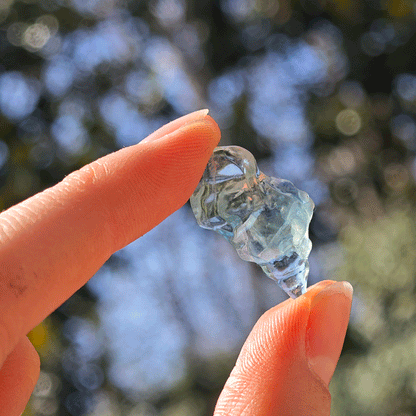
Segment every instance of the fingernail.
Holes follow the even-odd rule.
[[[209,110],[204,108],[203,110],[199,110],[186,115],[174,120],[171,122],[165,125],[141,141],[140,143],[146,143],[154,141],[159,139],[173,132],[187,124],[192,123],[199,120],[203,118],[208,114]]]
[[[336,282],[327,285],[312,298],[306,336],[306,352],[310,368],[328,385],[334,373],[342,348],[348,324],[353,293],[353,289],[350,283],[346,282]]]

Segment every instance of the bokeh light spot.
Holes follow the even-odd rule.
[[[50,38],[51,34],[49,30],[48,26],[42,23],[35,23],[27,28],[24,33],[23,38],[23,44],[27,49],[31,51],[35,51],[40,49],[47,43]]]
[[[58,57],[52,60],[46,67],[43,74],[45,85],[48,91],[55,96],[59,97],[65,94],[69,89],[72,85],[74,81],[76,73],[76,69],[71,61],[62,57]]]
[[[17,22],[12,24],[7,28],[7,38],[10,43],[15,46],[21,46],[23,42],[23,38],[26,30],[29,26],[25,23],[21,22]]]
[[[25,76],[20,72],[15,71],[11,72],[7,72],[0,75],[0,108],[5,116],[13,120],[23,119],[33,112],[39,99],[40,93],[39,83],[35,80]]]
[[[186,10],[185,5],[183,0],[153,0],[150,4],[150,10],[161,23],[165,26],[171,26],[176,24],[183,19]]]
[[[403,166],[399,164],[392,164],[387,166],[384,170],[384,175],[387,186],[392,190],[397,192],[401,192],[405,189],[409,182],[410,176],[408,170]]]
[[[53,395],[59,387],[59,381],[55,375],[44,371],[40,371],[40,375],[33,392],[33,395],[37,397],[47,397]]]
[[[57,18],[53,15],[51,14],[47,14],[49,15],[43,15],[36,19],[36,23],[39,24],[46,26],[48,28],[50,36],[54,36],[58,31],[59,27],[59,22]]]
[[[416,101],[416,76],[411,74],[405,73],[406,74],[401,74],[397,76],[395,80],[396,88],[397,93],[401,99],[411,102]]]
[[[409,2],[405,0],[389,0],[386,2],[388,13],[393,17],[404,17],[410,15],[413,11],[411,5],[410,7],[410,2]]]
[[[345,147],[341,147],[333,150],[329,155],[328,160],[329,166],[332,172],[339,176],[347,174],[352,173],[356,167],[356,163],[355,158],[353,152],[349,149]]]
[[[361,126],[361,118],[357,111],[350,109],[345,109],[338,113],[335,120],[337,129],[343,134],[349,136],[355,135],[360,130]]]
[[[340,85],[338,95],[341,103],[350,108],[356,108],[360,106],[364,103],[365,95],[363,88],[359,82],[355,81],[346,81]]]
[[[88,134],[81,121],[72,115],[64,115],[57,118],[53,123],[51,129],[53,136],[61,148],[69,155],[76,155],[81,154],[88,143]]]
[[[416,121],[410,116],[405,114],[401,114],[392,119],[390,126],[391,130],[393,136],[401,140],[406,147],[410,150],[416,150]]]
[[[364,53],[372,57],[376,57],[383,53],[386,47],[384,37],[380,33],[376,32],[368,32],[363,34],[361,38],[361,47]]]
[[[9,7],[13,4],[14,0],[0,0],[0,13],[4,11],[9,9]]]
[[[225,13],[227,13],[231,18],[237,22],[243,21],[249,18],[256,9],[256,0],[221,0],[221,6]]]
[[[34,400],[32,402],[33,409],[36,413],[35,412],[36,415],[45,416],[54,416],[58,410],[59,406],[59,403],[57,399],[58,398],[52,397],[43,398],[39,397],[34,397]]]

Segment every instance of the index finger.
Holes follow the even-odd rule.
[[[198,183],[209,158],[220,137],[219,128],[205,110],[188,115],[165,126],[141,143],[108,155],[73,173],[57,185],[3,212],[0,216],[0,365],[22,336],[33,328],[91,278],[112,253],[144,234],[185,203]]]

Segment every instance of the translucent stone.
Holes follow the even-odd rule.
[[[270,278],[276,281],[293,299],[306,292],[309,269],[308,258],[312,245],[308,237],[308,229],[315,205],[306,192],[298,190],[290,181],[269,177],[260,171],[252,154],[245,149],[235,146],[226,146],[215,149],[201,180],[190,200],[193,211],[199,225],[204,228],[213,230],[224,236],[234,247],[242,259],[257,263]]]

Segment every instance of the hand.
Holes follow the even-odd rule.
[[[210,156],[220,137],[218,126],[203,110],[181,118],[163,127],[138,144],[104,157],[71,174],[57,185],[11,208],[0,215],[0,369],[0,408],[4,416],[17,416],[23,411],[39,375],[39,357],[25,335],[81,287],[113,253],[144,234],[185,203],[195,188]],[[266,313],[260,320],[246,342],[236,366],[218,402],[216,415],[329,415],[329,395],[327,387],[340,352],[348,320],[351,294],[347,286],[339,283],[326,282],[317,285],[301,298],[284,302]]]
[[[215,416],[330,416],[330,396],[328,386],[336,366],[342,347],[348,323],[352,297],[352,286],[346,282],[323,281],[309,288],[307,293],[294,300],[288,299],[265,313],[258,321],[245,343],[235,366],[217,403]]]

